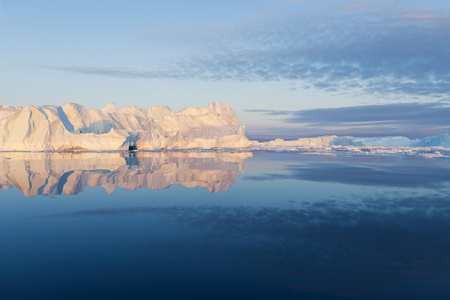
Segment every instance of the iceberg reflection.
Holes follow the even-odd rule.
[[[101,186],[109,193],[113,193],[116,187],[132,190],[144,187],[152,189],[163,189],[175,184],[190,188],[197,187],[207,188],[209,192],[225,191],[234,184],[238,173],[244,171],[244,160],[252,156],[251,152],[234,153],[230,152],[126,152],[104,153],[30,153],[6,152],[0,154],[0,189],[7,189],[14,187],[28,197],[39,195],[46,195],[50,196],[63,194],[74,195],[82,192],[87,185],[91,187]]]

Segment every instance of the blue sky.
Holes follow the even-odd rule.
[[[416,138],[450,131],[450,120],[447,116],[450,91],[450,5],[448,1],[321,0],[193,1],[92,0],[88,1],[26,0],[0,0],[0,103],[15,106],[79,103],[89,108],[100,108],[113,101],[120,108],[131,104],[144,108],[154,105],[165,105],[176,111],[189,106],[202,107],[213,101],[230,104],[235,110],[250,137],[282,137],[289,138],[331,134],[369,136],[400,135]]]

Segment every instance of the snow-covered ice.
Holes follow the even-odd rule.
[[[0,151],[71,151],[76,150],[93,151],[137,149],[142,150],[182,149],[246,148],[252,143],[246,138],[244,126],[239,126],[239,121],[235,113],[228,104],[212,103],[204,108],[186,108],[174,114],[168,107],[160,106],[154,106],[147,109],[141,109],[134,106],[130,106],[118,109],[111,103],[101,110],[93,109],[87,110],[82,106],[71,102],[60,106],[29,106],[21,108],[15,108],[8,106],[0,106]]]
[[[450,158],[450,134],[442,134],[437,136],[427,137],[421,140],[411,140],[405,137],[398,136],[386,137],[357,137],[345,136],[341,137],[337,136],[325,136],[313,138],[301,138],[297,140],[286,141],[282,139],[277,139],[267,142],[260,142],[254,141],[250,149],[255,150],[286,151],[293,151],[302,153],[323,154],[331,154],[342,153],[366,155],[397,155],[418,156],[430,158]]]

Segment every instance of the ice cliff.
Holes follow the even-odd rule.
[[[235,113],[228,104],[212,103],[204,108],[187,108],[176,113],[163,106],[154,106],[147,109],[140,109],[133,105],[118,109],[111,103],[102,109],[87,109],[79,104],[68,103],[60,106],[29,106],[17,108],[0,104],[0,151],[56,151],[79,150],[90,151],[135,149],[142,150],[180,149],[241,148],[250,146],[251,142],[246,138],[244,126],[239,126],[239,121]]]

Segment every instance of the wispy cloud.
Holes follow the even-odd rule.
[[[449,95],[450,88],[450,15],[440,10],[419,8],[413,9],[401,8],[400,3],[393,9],[386,2],[360,1],[346,6],[339,7],[332,11],[325,10],[290,13],[271,19],[225,29],[211,30],[202,34],[202,39],[192,39],[202,49],[198,54],[176,59],[152,70],[140,70],[117,68],[106,68],[63,66],[40,66],[58,70],[86,74],[131,78],[198,79],[216,81],[225,80],[248,81],[276,81],[285,80],[298,81],[326,91],[353,91],[382,94],[401,94],[435,96]]]
[[[157,79],[161,78],[176,79],[187,79],[187,74],[177,73],[176,70],[166,70],[160,69],[152,71],[144,70],[139,70],[128,68],[102,67],[86,67],[64,66],[35,65],[33,65],[34,67],[57,70],[61,71],[91,75],[95,75],[115,77],[122,78],[136,78]]]
[[[380,105],[353,106],[349,107],[314,109],[293,111],[273,110],[247,110],[247,112],[261,113],[280,118],[286,123],[294,123],[302,124],[302,131],[308,131],[310,135],[317,132],[324,134],[355,135],[373,136],[380,135],[403,135],[412,138],[416,138],[450,131],[450,107],[439,102],[432,103],[404,103]]]

